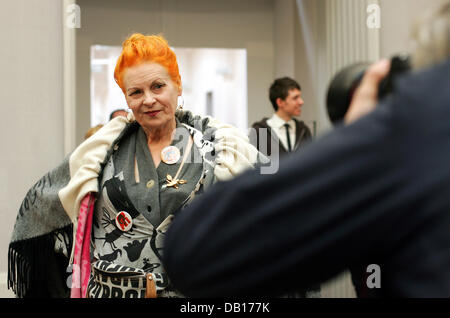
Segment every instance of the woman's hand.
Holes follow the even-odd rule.
[[[379,85],[382,79],[389,73],[390,67],[390,60],[385,59],[373,64],[366,72],[359,86],[356,90],[349,108],[344,118],[344,123],[349,124],[374,110],[378,102],[377,98]]]

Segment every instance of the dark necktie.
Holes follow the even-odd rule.
[[[284,125],[286,129],[286,133],[288,148],[288,152],[291,152],[292,151],[291,144],[290,136],[289,132],[289,128],[290,128],[289,124],[285,123],[287,124],[284,124]]]

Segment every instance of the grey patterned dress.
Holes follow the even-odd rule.
[[[156,168],[154,164],[147,143],[147,139],[143,129],[139,127],[116,146],[104,169],[100,184],[100,191],[94,212],[92,239],[93,262],[87,297],[143,297],[145,293],[145,276],[150,272],[155,280],[158,297],[183,297],[172,288],[161,264],[161,254],[164,235],[170,224],[174,213],[190,202],[196,193],[203,191],[204,185],[214,183],[214,177],[211,166],[201,153],[202,142],[192,145],[178,178],[188,181],[177,188],[165,186],[167,175],[175,176],[185,153],[188,139],[192,136],[194,140],[202,140],[201,132],[184,125],[177,120],[177,130],[172,145],[180,149],[180,160],[172,165],[161,162]],[[116,220],[121,211],[126,212],[132,227],[125,232]]]

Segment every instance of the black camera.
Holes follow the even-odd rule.
[[[350,105],[354,93],[361,81],[367,68],[372,64],[370,63],[357,63],[346,67],[337,73],[333,78],[329,85],[326,102],[328,114],[331,121],[334,125],[342,121]],[[409,56],[398,56],[393,57],[391,60],[391,65],[389,73],[381,82],[379,86],[378,98],[381,99],[392,92],[395,79],[400,75],[409,72],[411,68]]]

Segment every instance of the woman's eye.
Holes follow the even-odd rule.
[[[166,85],[162,83],[157,83],[153,85],[153,88],[156,89],[160,89]]]
[[[140,90],[135,90],[137,91],[133,91],[133,92],[128,95],[131,96],[141,93],[140,92]]]

